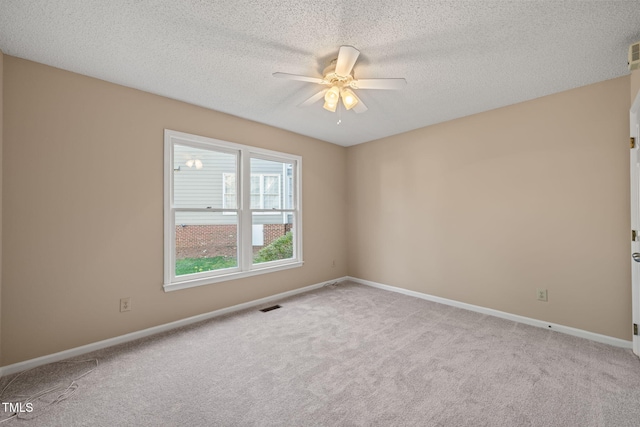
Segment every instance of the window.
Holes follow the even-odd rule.
[[[300,197],[301,157],[173,131],[165,129],[165,237],[164,242],[165,260],[164,287],[167,291],[202,285],[301,266],[302,262],[302,247]]]

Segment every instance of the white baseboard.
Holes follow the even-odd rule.
[[[346,280],[373,287],[431,301],[505,319],[529,325],[552,330],[574,336],[622,348],[632,349],[632,341],[628,341],[579,329],[513,314],[444,298],[379,283],[348,276]]]
[[[240,304],[172,322],[119,336],[74,348],[5,366],[0,368],[0,377],[8,375],[84,354],[112,346],[135,340],[216,317],[234,312],[261,305],[319,288],[326,285],[346,280],[348,278],[344,277],[308,286]]]

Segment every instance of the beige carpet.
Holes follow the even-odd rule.
[[[78,363],[53,364],[24,373],[9,385],[14,375],[0,379],[0,389],[8,386],[0,399],[6,403],[13,395],[32,396],[60,385],[58,389],[33,400],[34,411],[0,424],[4,426],[387,426],[640,426],[640,361],[630,351],[554,332],[360,285],[344,283],[336,287],[327,287],[278,302],[283,307],[266,313],[249,310],[80,357]],[[66,387],[87,372],[70,390]],[[0,420],[9,417],[0,408]]]

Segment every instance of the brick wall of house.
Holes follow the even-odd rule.
[[[237,253],[237,230],[235,225],[176,225],[176,259],[213,257],[218,256],[235,257]],[[266,224],[263,228],[265,246],[269,244],[274,240],[291,230],[293,224]],[[254,246],[254,254],[264,246]]]
[[[292,228],[292,224],[266,224],[263,229],[264,239],[264,246],[268,245],[276,239],[286,234]]]

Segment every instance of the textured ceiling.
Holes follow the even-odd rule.
[[[352,145],[627,74],[627,46],[640,40],[640,3],[636,1],[524,1],[324,0],[120,0],[98,1],[76,0],[0,0],[0,49],[9,54],[220,111],[346,146]],[[317,84],[272,78],[275,71],[319,77],[341,45],[353,45],[362,52],[354,68],[355,78],[404,77],[408,84],[402,91],[356,91],[370,110],[361,114],[343,110],[339,126],[337,114],[323,110],[321,102],[302,109],[296,106],[322,88]]]

